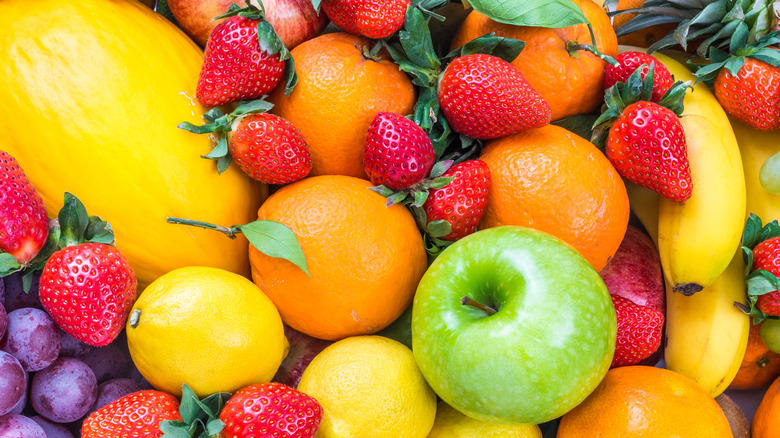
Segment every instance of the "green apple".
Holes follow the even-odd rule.
[[[616,318],[611,298],[597,271],[573,248],[559,239],[542,232],[518,226],[504,226],[479,231],[456,242],[443,251],[425,273],[418,287],[413,303],[412,330],[413,353],[420,369],[433,390],[448,404],[467,415],[480,420],[511,424],[542,423],[561,416],[576,406],[594,390],[609,369],[614,352],[616,336]]]
[[[780,354],[780,319],[768,318],[761,323],[760,334],[762,340],[769,349],[774,352]]]

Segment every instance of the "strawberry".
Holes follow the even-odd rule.
[[[435,155],[431,141],[424,131],[414,122],[401,115],[387,112],[379,112],[374,118],[369,126],[366,138],[363,159],[365,170],[371,182],[377,185],[383,185],[393,190],[399,190],[407,188],[419,182],[428,175],[434,165]]]
[[[388,37],[397,31],[403,26],[407,9],[411,4],[410,0],[322,0],[321,6],[327,17],[337,26],[343,30],[350,33],[376,39]]]
[[[660,345],[664,320],[664,314],[656,309],[640,306],[625,298],[615,295],[611,295],[615,307],[617,323],[617,336],[615,352],[611,364],[611,368],[635,364],[648,357],[656,351]]]
[[[179,411],[179,401],[173,396],[167,393],[155,390],[144,390],[126,395],[112,402],[89,415],[84,421],[82,427],[82,438],[116,438],[139,437],[149,438],[162,437],[163,433],[160,429],[160,423],[167,420],[182,421]]]
[[[441,109],[449,123],[455,131],[472,138],[485,139],[501,137],[524,130],[540,127],[551,122],[551,109],[540,94],[530,85],[520,71],[508,62],[495,56],[478,53],[458,57],[452,60],[442,73],[438,86],[437,94]]]
[[[780,130],[780,67],[776,67],[754,58],[745,58],[745,63],[734,76],[727,68],[721,68],[715,79],[714,88],[715,96],[727,114],[758,130]]]
[[[196,99],[205,106],[218,106],[235,101],[253,99],[263,96],[273,90],[282,79],[286,67],[285,60],[290,59],[289,53],[271,26],[264,18],[264,12],[249,4],[247,0],[245,9],[232,5],[229,12],[216,18],[227,18],[215,27],[210,35],[205,48],[203,65],[200,72],[196,90]]]
[[[423,206],[427,222],[426,228],[432,236],[445,241],[455,241],[475,231],[484,213],[487,202],[490,183],[490,173],[486,163],[480,160],[470,160],[454,165],[445,172],[441,177],[453,177],[452,181],[447,185],[441,188],[431,190]]]
[[[673,84],[674,80],[668,69],[654,57],[642,52],[631,51],[618,54],[615,59],[619,65],[607,64],[604,73],[604,89],[608,88],[619,82],[625,82],[634,71],[639,68],[641,73],[641,78],[644,79],[650,69],[649,65],[653,65],[653,87],[651,101],[655,102],[659,102],[664,94],[669,90]]]
[[[753,249],[753,262],[751,272],[760,269],[767,271],[780,279],[780,237],[775,237],[759,242]],[[770,316],[780,316],[780,291],[776,290],[759,295],[756,302],[756,307],[761,311]]]
[[[319,428],[322,418],[323,410],[319,402],[312,397],[289,387],[278,383],[264,383],[247,386],[241,389],[232,395],[220,413],[219,418],[225,425],[220,436],[227,438],[240,438],[249,436],[270,437],[310,438],[314,436]]]
[[[32,185],[14,157],[0,150],[0,164],[2,172],[0,176],[0,251],[12,255],[18,264],[24,265],[31,261],[40,251],[46,242],[48,235],[48,219],[44,204],[41,197]]]

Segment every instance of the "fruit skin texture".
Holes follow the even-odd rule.
[[[185,382],[200,398],[218,392],[233,392],[245,386],[270,381],[287,353],[289,347],[278,312],[266,295],[246,278],[220,269],[204,267],[184,267],[166,274],[147,287],[133,306],[133,311],[140,310],[140,318],[135,328],[131,318],[126,327],[128,346],[133,362],[144,377],[157,389],[179,396]]]
[[[426,438],[432,427],[436,413],[436,396],[422,376],[411,351],[401,343],[381,336],[355,336],[335,342],[317,355],[304,372],[297,389],[319,400],[324,412],[322,421],[317,438],[369,437],[376,438]]]
[[[0,150],[0,213],[0,252],[10,253],[21,264],[27,263],[35,257],[44,245],[48,236],[48,218],[42,199],[35,189],[14,157]]]
[[[166,420],[183,421],[179,411],[179,401],[172,395],[161,391],[153,390],[145,390],[129,394],[108,404],[90,415],[84,420],[82,428],[82,438],[93,438],[162,437],[163,433],[159,428],[159,423]]]
[[[114,247],[99,243],[85,243],[67,247],[52,254],[41,273],[39,292],[42,306],[62,330],[76,339],[94,346],[105,346],[112,342],[123,329],[131,308],[136,299],[137,282],[134,271],[124,256]]]
[[[654,57],[643,52],[633,51],[618,54],[614,59],[620,64],[616,68],[609,64],[605,68],[604,89],[608,88],[619,82],[625,82],[628,77],[638,68],[642,67],[642,73],[641,78],[644,79],[649,69],[649,65],[654,64],[653,75],[654,83],[651,101],[655,102],[659,102],[663,96],[673,84],[674,80],[666,67]]]
[[[435,422],[433,427],[427,438],[448,438],[452,437],[465,438],[543,438],[539,426],[534,424],[518,425],[506,425],[481,421],[464,415],[442,401],[438,403]]]
[[[397,204],[388,208],[384,197],[368,189],[371,182],[347,176],[325,175],[305,179],[281,188],[270,197],[258,211],[258,219],[280,222],[293,230],[305,255],[310,277],[289,261],[270,257],[250,247],[250,260],[253,280],[276,305],[284,322],[299,331],[319,339],[336,340],[349,336],[375,333],[393,322],[411,302],[415,289],[427,266],[427,258],[419,230],[409,210]]]
[[[220,106],[234,101],[255,99],[267,94],[281,81],[286,63],[280,59],[280,53],[270,54],[264,50],[258,41],[257,24],[260,22],[236,15],[228,18],[213,29],[205,48],[204,58],[196,89],[196,98],[202,104],[208,106]]]
[[[368,127],[376,114],[383,111],[406,115],[412,113],[417,96],[410,79],[381,52],[376,60],[364,57],[363,51],[370,48],[370,40],[345,33],[338,32],[321,35],[303,43],[292,50],[298,82],[291,94],[286,97],[280,86],[268,97],[275,105],[271,112],[291,121],[300,130],[309,145],[312,156],[312,175],[337,174],[366,178],[362,160],[365,138]]]
[[[486,162],[479,160],[469,160],[458,164],[447,170],[441,177],[455,177],[447,186],[437,189],[431,190],[423,206],[428,222],[444,220],[450,223],[451,233],[438,238],[448,241],[455,241],[472,233],[476,230],[483,216],[487,204],[490,184],[490,172]]]
[[[307,144],[300,131],[290,122],[273,114],[265,113],[251,114],[236,120],[229,135],[229,150],[234,162],[238,164],[245,173],[254,179],[264,183],[282,185],[299,180],[308,175],[311,169],[311,159]]]
[[[365,171],[372,183],[385,186],[393,190],[401,190],[417,183],[429,174],[435,160],[435,155],[431,141],[425,132],[414,122],[401,115],[387,112],[379,112],[369,126],[365,143],[363,160]]]
[[[558,126],[548,125],[541,128],[522,132],[487,142],[480,158],[487,163],[491,173],[491,184],[487,207],[480,225],[481,229],[504,225],[518,225],[531,227],[551,234],[574,246],[597,270],[601,270],[618,249],[624,236],[629,216],[629,204],[624,183],[610,162],[592,143]]]
[[[541,127],[551,122],[550,107],[540,94],[531,86],[520,71],[510,63],[495,56],[483,54],[472,54],[455,58],[447,66],[438,83],[438,98],[442,111],[451,127],[457,132],[473,138],[484,139],[501,137],[523,130]]]
[[[145,6],[132,1],[72,0],[63,1],[45,0],[32,3],[22,0],[0,2],[0,24],[9,31],[0,35],[0,57],[5,60],[0,69],[0,129],[4,134],[3,148],[17,159],[51,213],[61,210],[64,188],[77,195],[89,211],[96,212],[114,228],[119,250],[130,260],[142,287],[164,273],[182,266],[213,266],[249,275],[245,238],[234,241],[212,231],[165,224],[165,216],[195,218],[218,224],[243,224],[251,221],[261,201],[262,186],[243,175],[237,167],[218,176],[213,162],[199,158],[213,147],[207,136],[198,137],[175,127],[184,120],[199,125],[205,109],[194,101],[194,90],[203,58],[201,50],[178,29]],[[30,142],[30,132],[37,132],[33,148]],[[46,151],[46,160],[41,160],[39,151]]]
[[[389,37],[403,26],[407,9],[410,5],[410,0],[324,0],[321,4],[322,10],[332,22],[340,28],[349,33],[374,39]]]
[[[729,390],[738,389],[755,389],[762,388],[769,384],[772,380],[780,376],[780,354],[771,351],[763,341],[760,334],[760,328],[764,322],[757,325],[751,324],[747,346],[740,368],[728,388]]]
[[[780,195],[776,195],[764,190],[760,182],[759,175],[760,168],[769,157],[780,150],[780,132],[772,131],[758,131],[735,119],[731,118],[732,126],[739,145],[739,149],[742,157],[747,199],[747,212],[753,212],[764,220],[780,219]]]
[[[615,314],[606,286],[591,265],[569,245],[546,233],[518,226],[504,226],[478,231],[452,244],[439,254],[421,280],[414,298],[412,321],[412,350],[420,370],[439,397],[456,409],[473,418],[507,424],[541,423],[559,417],[582,401],[597,385],[609,368],[615,348]],[[499,311],[491,316],[475,307],[460,304],[464,295],[482,304],[494,307]]]
[[[583,51],[575,51],[572,55],[567,48],[568,43],[591,44],[590,32],[585,24],[556,29],[510,25],[496,22],[473,10],[467,17],[452,40],[451,49],[461,46],[467,42],[494,31],[496,36],[507,37],[525,41],[525,47],[512,64],[519,69],[534,89],[539,92],[551,108],[553,121],[577,114],[588,113],[598,108],[603,100],[603,86],[605,62],[590,53]],[[596,39],[596,45],[601,52],[614,57],[618,52],[617,39],[609,18],[599,5],[589,0],[573,0],[592,25]]]
[[[753,417],[751,427],[751,438],[775,438],[780,437],[780,377],[774,380],[765,393]]]
[[[759,130],[780,130],[780,68],[772,66],[762,61],[748,57],[735,78],[725,67],[721,69],[716,77],[713,89],[717,99],[728,115],[745,123],[752,128]]]
[[[293,438],[310,438],[315,435],[320,425],[323,413],[322,407],[313,397],[278,383],[264,383],[249,386],[241,389],[231,396],[218,416],[225,426],[220,436],[227,438],[243,438],[257,432],[260,436],[281,436]]]
[[[582,431],[588,431],[588,435],[609,438],[615,437],[676,436],[691,438],[731,438],[732,434],[727,418],[715,400],[690,379],[673,371],[647,366],[632,366],[611,369],[604,379],[585,401],[563,416],[559,425],[557,438],[582,438]]]
[[[780,276],[780,238],[777,237],[760,242],[753,250],[753,265],[751,270],[761,269],[769,272],[776,276]],[[767,315],[780,316],[780,291],[775,291],[759,296],[756,302],[756,307]]]
[[[617,323],[617,331],[616,350],[610,367],[633,365],[652,355],[659,347],[661,343],[664,315],[661,311],[637,305],[629,300],[619,296],[612,296],[615,307]]]
[[[648,187],[674,202],[682,203],[690,198],[692,191],[690,171],[687,156],[685,135],[682,125],[674,112],[655,103],[640,101],[627,106],[611,127],[606,146],[606,155],[621,175],[628,180],[644,187]]]

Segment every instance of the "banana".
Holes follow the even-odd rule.
[[[659,200],[660,196],[657,193],[649,189],[627,181],[625,183],[631,211],[640,221],[655,244],[657,249],[658,239]]]
[[[747,197],[747,213],[754,213],[760,217],[764,223],[774,220],[780,220],[780,195],[773,195],[762,188],[758,177],[760,168],[766,159],[780,150],[780,132],[768,131],[757,131],[738,121],[732,119],[732,127],[738,142],[742,158]]]

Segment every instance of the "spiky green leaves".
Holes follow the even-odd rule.
[[[453,160],[445,160],[435,163],[428,177],[424,178],[419,182],[405,189],[401,190],[395,191],[383,185],[373,187],[369,187],[369,189],[387,198],[386,206],[389,207],[395,204],[400,203],[412,207],[421,207],[427,199],[430,190],[442,188],[452,181],[455,177],[441,177],[453,164]]]
[[[741,248],[745,270],[745,277],[749,306],[745,306],[740,303],[735,302],[736,306],[753,318],[755,325],[768,318],[777,319],[777,316],[769,316],[756,307],[759,296],[780,290],[780,281],[775,274],[763,269],[753,269],[754,261],[754,250],[758,244],[767,240],[780,237],[780,226],[776,219],[764,225],[760,217],[751,212],[746,222],[743,232]]]
[[[162,438],[205,438],[218,437],[225,424],[219,419],[219,415],[226,402],[230,397],[230,393],[216,393],[201,400],[186,384],[183,385],[181,401],[179,411],[183,421],[166,420],[160,423],[160,429],[163,433]]]
[[[764,62],[774,67],[780,66],[780,50],[774,48],[780,41],[780,32],[773,32],[763,37],[751,44],[748,44],[748,35],[746,31],[735,34],[729,46],[728,52],[710,46],[708,57],[711,64],[700,66],[696,69],[697,82],[702,81],[711,85],[722,68],[727,69],[733,76],[737,77],[739,71],[745,63],[746,58],[753,58]]]

